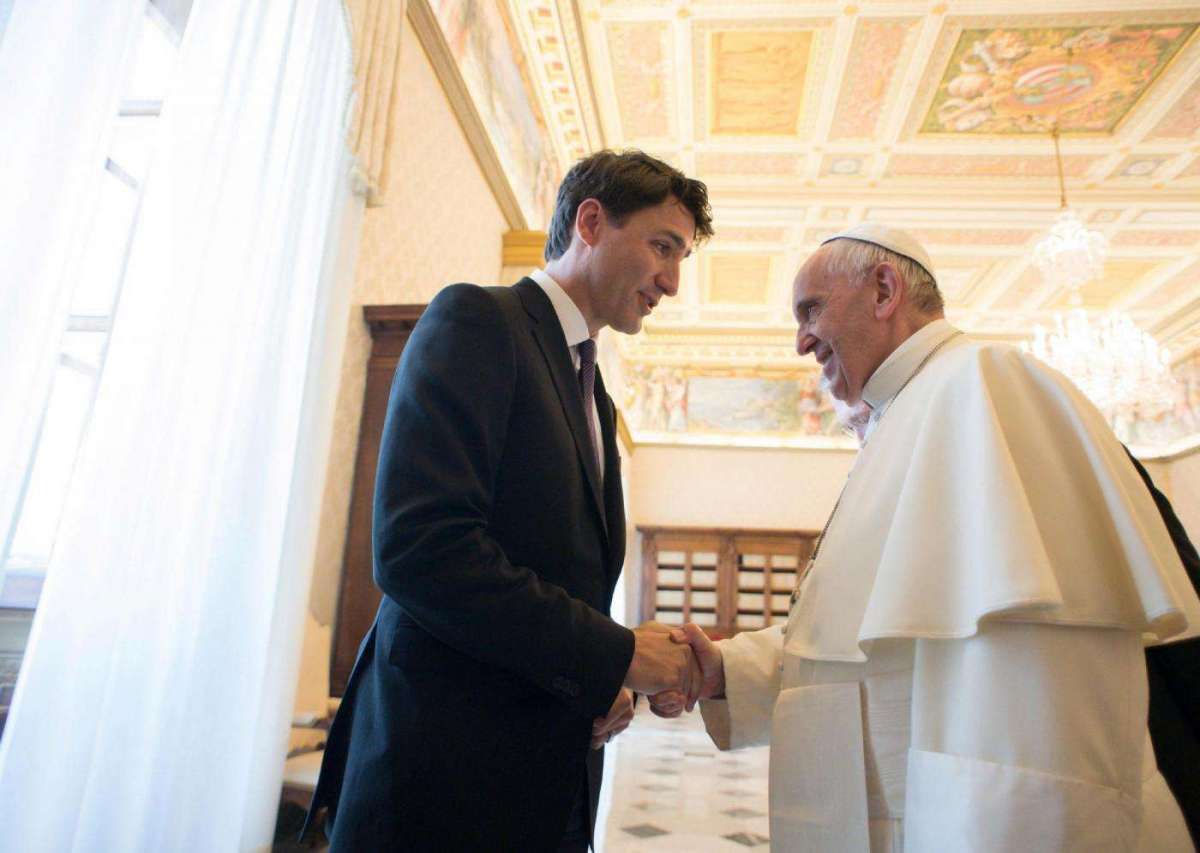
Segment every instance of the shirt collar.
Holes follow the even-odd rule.
[[[862,391],[862,398],[872,410],[874,418],[881,410],[909,379],[920,363],[935,348],[958,330],[945,319],[939,319],[928,323],[900,344],[871,375]]]
[[[528,276],[541,287],[551,302],[562,328],[568,347],[574,347],[590,337],[585,319],[578,307],[570,297],[554,279],[542,269],[535,269]]]

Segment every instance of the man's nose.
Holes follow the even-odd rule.
[[[803,327],[797,330],[796,349],[798,355],[804,356],[813,351],[818,343],[818,339],[811,334],[805,331]]]
[[[671,264],[657,276],[656,286],[665,293],[668,297],[675,297],[678,293],[680,282],[680,268],[678,264]]]

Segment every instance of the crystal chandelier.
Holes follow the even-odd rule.
[[[1079,286],[1102,275],[1108,249],[1107,238],[1100,232],[1087,230],[1075,213],[1066,207],[1064,202],[1063,210],[1048,234],[1034,248],[1034,261],[1045,280],[1063,283],[1076,297]]]
[[[1153,418],[1172,407],[1175,389],[1166,351],[1152,337],[1138,328],[1126,313],[1112,312],[1102,317],[1093,317],[1082,307],[1081,286],[1102,275],[1109,244],[1103,234],[1087,229],[1067,205],[1057,124],[1051,128],[1058,171],[1061,213],[1053,228],[1034,248],[1034,261],[1045,281],[1066,286],[1071,307],[1067,313],[1055,313],[1052,331],[1036,325],[1032,344],[1025,344],[1025,349],[1068,376],[1097,406],[1124,441],[1128,439],[1133,419],[1140,417]]]
[[[1033,341],[1027,350],[1068,376],[1101,411],[1125,440],[1132,419],[1139,417],[1152,418],[1170,409],[1174,402],[1175,384],[1169,366],[1167,349],[1159,347],[1153,338],[1138,328],[1126,314],[1115,312],[1093,321],[1083,308],[1074,308],[1065,314],[1056,314],[1052,332],[1040,326],[1035,327]]]

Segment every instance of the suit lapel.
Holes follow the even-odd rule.
[[[590,445],[590,439],[584,414],[582,395],[563,331],[552,304],[540,287],[530,279],[524,279],[515,286],[527,312],[535,322],[530,327],[545,360],[569,427],[573,436],[579,460],[584,470],[588,488],[601,521],[602,529],[607,542],[608,534],[604,500],[601,493],[598,466]],[[601,387],[597,382],[596,399],[608,400],[601,396]]]

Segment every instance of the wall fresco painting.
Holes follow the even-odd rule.
[[[854,448],[856,443],[839,422],[831,397],[820,389],[820,373],[813,371],[790,377],[715,375],[696,368],[657,366],[625,362],[618,393],[619,405],[636,439],[686,444],[692,435],[732,446],[763,439],[799,442],[798,446]],[[1200,440],[1200,350],[1174,365],[1175,388],[1173,405],[1152,417],[1130,412],[1118,415],[1111,424],[1118,436],[1142,455],[1151,455]]]
[[[819,374],[815,371],[797,378],[782,378],[690,375],[684,369],[646,365],[626,365],[622,409],[632,428],[638,432],[737,435],[768,435],[798,437],[840,437],[844,435],[830,399],[819,387]]]
[[[1200,436],[1200,351],[1174,365],[1172,372],[1176,382],[1175,387],[1174,402],[1170,409],[1152,418],[1130,416],[1114,424],[1114,429],[1127,443],[1143,448],[1167,447],[1186,441],[1190,438]]]
[[[556,156],[538,110],[531,98],[521,69],[512,59],[522,60],[523,54],[499,4],[478,0],[429,0],[469,94],[488,131],[497,156],[530,228],[544,230],[554,205],[557,186],[561,178]]]
[[[1023,134],[1044,133],[1054,118],[1064,133],[1111,133],[1196,29],[1197,23],[1140,25],[1132,24],[1086,27],[967,29],[962,32],[920,132],[925,133]]]

